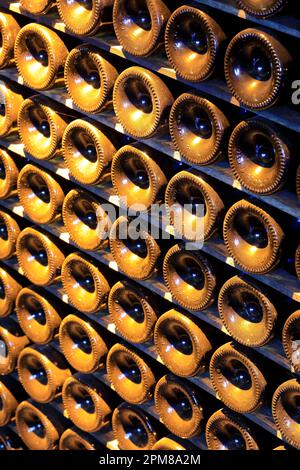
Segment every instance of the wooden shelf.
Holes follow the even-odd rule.
[[[166,135],[160,138],[153,138],[145,140],[139,140],[145,145],[160,152],[177,161],[181,161],[190,167],[195,169],[213,178],[216,182],[221,181],[229,186],[255,198],[296,218],[300,218],[300,203],[295,193],[288,190],[282,190],[272,195],[266,196],[257,195],[243,188],[233,175],[228,162],[224,161],[206,166],[202,166],[192,165],[184,160],[179,153],[174,148],[169,136]],[[45,91],[42,94],[65,106],[70,109],[74,109],[82,115],[102,124],[109,128],[113,129],[122,134],[126,134],[122,126],[118,123],[115,115],[113,111],[104,111],[97,115],[92,115],[82,112],[75,108],[65,89]],[[46,167],[59,174],[67,179],[71,179],[69,173],[62,160],[43,161],[35,159],[36,163]],[[11,68],[4,70],[0,70],[0,75],[22,84],[22,79],[19,77],[15,68]],[[25,156],[24,148],[17,139],[16,143],[11,141],[9,149],[20,155]],[[99,187],[94,187],[90,185],[88,189],[96,194],[99,190]],[[0,144],[5,145],[4,138],[0,138]],[[57,165],[57,168],[53,165],[54,161]],[[81,184],[72,179],[77,184]]]
[[[19,13],[40,23],[79,39],[83,42],[91,44],[134,63],[140,65],[167,77],[171,78],[183,83],[190,89],[194,89],[232,104],[240,108],[239,103],[228,90],[225,81],[214,78],[203,82],[195,83],[186,81],[177,76],[175,71],[171,68],[169,62],[163,54],[158,54],[151,56],[151,58],[143,58],[132,56],[124,52],[122,47],[118,43],[115,36],[99,35],[90,37],[86,36],[80,37],[72,34],[67,30],[57,14],[35,16],[21,11],[19,3],[17,2],[10,3],[5,0],[3,6],[14,12]],[[259,111],[253,113],[290,129],[296,132],[300,133],[300,113],[289,107],[284,105],[277,105],[267,110]]]

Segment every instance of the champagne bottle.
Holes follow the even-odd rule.
[[[90,433],[94,433],[104,427],[110,421],[112,410],[115,400],[110,389],[105,386],[92,375],[83,375],[78,374],[67,379],[63,385],[62,396],[64,408],[69,418],[77,427],[83,431]]]
[[[0,213],[0,259],[5,260],[11,258],[15,252],[16,247],[16,243],[20,230],[19,226],[16,220],[10,215],[8,213],[1,210]]]
[[[48,403],[52,401],[60,390],[64,382],[71,374],[71,372],[63,355],[50,345],[36,345],[33,347],[27,347],[22,350],[18,358],[18,369],[19,379],[29,396],[34,400],[41,403]]]
[[[14,45],[17,35],[20,30],[20,26],[14,16],[8,13],[0,12],[0,33],[1,37],[0,58],[0,69],[13,65],[14,61]]]
[[[68,426],[69,422],[62,414],[62,412],[53,405],[48,405],[36,403],[35,404],[28,400],[20,403],[16,411],[16,424],[18,433],[25,444],[30,450],[52,450],[56,449],[61,435]]]
[[[65,65],[64,74],[65,82],[69,95],[76,107],[87,113],[99,113],[112,102],[112,95],[114,84],[118,76],[118,71],[110,61],[105,58],[102,51],[88,44],[82,44],[73,49],[68,56]]]
[[[241,105],[254,110],[259,110],[271,107],[277,102],[285,84],[287,79],[288,71],[292,61],[290,53],[279,41],[276,37],[262,30],[250,28],[238,33],[231,41],[227,49],[225,56],[225,76],[229,90]]]
[[[109,216],[101,206],[99,199],[96,199],[88,193],[81,190],[72,189],[66,196],[63,203],[62,214],[64,224],[73,242],[80,248],[86,250],[96,250],[103,246],[108,237],[108,233],[111,226],[111,222]]]
[[[10,427],[1,427],[0,430],[0,450],[7,450],[11,451],[22,450],[24,445],[17,433],[13,431]]]
[[[117,0],[114,2],[113,15],[113,20],[114,30],[118,40],[125,52],[135,56],[140,56],[144,57],[149,55],[156,51],[162,45],[164,38],[164,32],[170,13],[166,3],[161,0]]]
[[[57,8],[62,21],[70,32],[77,35],[94,35],[101,26],[112,22],[112,12],[113,0],[90,0],[82,2],[81,0],[76,0],[70,3],[68,0],[57,0]]]
[[[10,422],[15,415],[15,411],[17,407],[19,402],[25,397],[25,393],[21,385],[18,380],[17,374],[10,374],[5,376],[1,376],[0,381],[0,428],[4,426]]]
[[[225,405],[234,411],[241,413],[249,413],[258,409],[262,404],[267,383],[265,378],[262,373],[253,361],[248,358],[239,348],[232,343],[226,343],[216,350],[211,358],[210,367],[210,377],[213,388]]]
[[[190,384],[171,375],[165,375],[156,384],[154,397],[156,409],[163,424],[175,435],[184,438],[190,438],[198,434],[202,428],[203,412],[201,401],[198,391]]]
[[[295,259],[294,261],[296,274],[299,280],[300,280],[300,245],[298,245],[298,246],[295,253]]]
[[[17,183],[18,173],[18,169],[13,159],[5,149],[0,149],[0,199],[4,199],[8,197],[12,196],[15,191]],[[0,86],[0,97],[1,95],[1,84]],[[1,126],[1,115],[0,117],[0,128]],[[1,129],[0,132],[1,135]]]
[[[0,318],[8,316],[12,311],[14,307],[15,301],[18,294],[22,287],[17,280],[6,270],[0,267]]]
[[[43,25],[34,23],[31,23],[24,26],[20,31],[16,39],[14,53],[18,71],[23,80],[25,85],[36,90],[46,90],[56,85],[62,84],[63,80],[63,68],[68,54],[68,50],[65,44],[57,33]]]
[[[96,439],[92,435],[83,432],[78,429],[74,429],[66,429],[60,438],[59,445],[59,450],[70,451],[82,451],[101,450],[106,451],[106,448]]]
[[[61,317],[59,312],[59,308],[54,305],[52,301],[45,296],[43,291],[42,295],[32,288],[23,287],[19,293],[16,300],[16,312],[20,326],[29,339],[34,343],[42,344],[50,342],[54,337],[57,331],[61,321]]]
[[[161,133],[166,130],[169,111],[173,103],[173,97],[170,91],[162,80],[156,75],[143,67],[133,66],[123,71],[119,76],[115,84],[113,94],[113,104],[115,113],[119,122],[126,133],[137,139],[144,139],[151,138],[154,134]]]
[[[224,409],[222,409],[215,412],[209,419],[207,423],[205,432],[207,445],[209,450],[220,450],[222,451],[227,450],[232,451],[259,450],[259,446],[257,442],[257,438],[253,433],[252,429],[248,425],[239,415]]]
[[[49,10],[55,6],[55,0],[20,0],[20,8],[31,14],[36,15],[45,14],[49,12]]]
[[[0,330],[0,374],[5,375],[9,374],[16,368],[17,359],[20,353],[29,343],[29,339],[25,336],[17,322],[11,318],[7,318],[1,321]]]
[[[34,222],[40,224],[45,224],[52,223],[55,219],[59,218],[64,197],[64,193],[62,188],[58,182],[47,172],[35,166],[36,165],[26,164],[19,173],[18,182],[18,196],[26,214]]]
[[[108,308],[111,320],[115,325],[117,330],[127,341],[135,343],[143,343],[149,340],[152,336],[155,323],[157,319],[157,307],[150,293],[125,280],[117,282],[110,290],[108,300]]]
[[[274,193],[280,189],[284,185],[289,167],[290,159],[290,152],[289,148],[276,129],[263,121],[258,119],[253,119],[240,122],[233,131],[230,138],[228,150],[228,157],[231,168],[235,177],[244,188],[254,193],[265,195]]]
[[[240,200],[229,209],[224,219],[223,232],[224,241],[230,256],[234,259],[235,263],[242,269],[251,273],[262,274],[272,270],[279,261],[284,234],[282,229],[278,223],[265,211],[259,207],[245,200]]]
[[[218,309],[220,317],[226,329],[234,339],[245,346],[254,347],[259,347],[264,345],[270,341],[274,333],[274,329],[277,318],[277,311],[275,306],[261,288],[256,285],[252,280],[245,280],[243,276],[234,276],[224,283],[219,293],[218,302]]]
[[[277,427],[284,440],[297,449],[300,449],[299,413],[300,386],[298,379],[291,379],[281,384],[275,391],[272,402],[272,410],[273,418]]]
[[[300,371],[300,309],[291,314],[288,318],[285,323],[282,332],[282,342],[285,353],[292,366],[298,374]]]
[[[94,313],[101,309],[107,303],[107,299],[110,287],[106,278],[94,263],[86,258],[75,253],[71,253],[65,260],[62,267],[61,278],[64,289],[68,297],[69,302],[79,311],[89,313]]]
[[[62,142],[63,156],[65,162],[73,178],[80,183],[88,185],[93,185],[98,184],[107,172],[113,156],[116,150],[113,144],[103,132],[90,122],[80,119],[76,119],[68,125],[64,133]]]
[[[164,437],[162,438],[156,442],[152,448],[153,451],[182,451],[186,450],[186,447],[184,447],[185,443],[183,444],[179,443],[172,437],[173,438],[168,437]]]
[[[38,96],[34,96],[24,101],[20,109],[18,116],[18,129],[20,138],[27,152],[35,158],[39,160],[47,160],[59,156],[61,152],[61,142],[64,131],[67,125],[68,117],[64,115],[54,103],[44,97]]]
[[[1,80],[0,83],[0,137],[5,137],[11,134],[15,134],[17,130],[17,121],[18,113],[23,101],[23,96],[15,90],[13,86],[9,85]],[[3,152],[3,150],[0,151]]]
[[[178,173],[170,179],[166,188],[165,201],[166,208],[171,225],[174,227],[175,233],[187,240],[192,241],[199,241],[206,240],[214,234],[220,224],[224,208],[223,202],[218,194],[215,190],[200,173],[194,171],[193,173],[184,170]]]
[[[129,220],[124,216],[120,216],[113,224],[110,231],[109,240],[110,248],[112,255],[120,270],[132,279],[147,279],[154,273],[155,265],[160,254],[160,248],[156,241],[151,235],[142,228],[137,234],[136,231],[136,227],[130,224]],[[126,234],[126,238],[122,236]]]
[[[126,401],[133,404],[138,404],[149,400],[152,395],[155,382],[154,374],[148,364],[137,354],[123,345],[116,343],[109,351],[107,356],[106,367],[109,379],[114,390]]]
[[[255,0],[236,0],[237,6],[245,11],[245,12],[258,18],[266,18],[275,15],[280,12],[281,12],[283,8],[287,5],[287,0],[261,0],[259,3]]]
[[[169,370],[178,376],[187,377],[193,376],[204,371],[206,367],[207,357],[212,347],[208,338],[195,321],[175,309],[171,309],[160,316],[155,326],[154,335],[155,346],[160,358]]]
[[[216,285],[216,277],[209,260],[198,251],[190,251],[185,249],[179,245],[175,245],[168,250],[163,262],[163,275],[164,281],[173,299],[182,306],[190,310],[203,310],[209,306],[214,301]]]
[[[55,281],[60,274],[61,267],[64,259],[64,255],[60,249],[51,238],[52,237],[27,226],[20,234],[17,241],[17,256],[19,265],[25,275],[33,284],[40,285],[49,285]]]
[[[149,150],[143,146],[137,145],[125,145],[119,149],[113,157],[111,171],[111,177],[114,189],[123,204],[128,207],[136,205],[144,206],[144,210],[148,210],[156,201],[161,199],[167,182],[166,176],[162,170],[158,162],[156,162]]]
[[[219,54],[220,49],[226,38],[225,34],[218,23],[208,14],[197,8],[191,6],[183,5],[175,10],[170,17],[166,28],[165,39],[165,46],[168,59],[178,75],[185,80],[195,82],[203,81],[209,77],[214,71]]]
[[[169,121],[170,133],[173,144],[175,148],[184,158],[189,163],[197,165],[209,165],[222,157],[221,153],[225,137],[229,126],[229,122],[221,110],[214,104],[206,99],[194,94],[188,93],[183,93],[175,100],[170,112]]]
[[[114,410],[112,418],[112,426],[114,435],[118,443],[120,450],[127,450],[131,451],[135,450],[144,451],[151,450],[157,439],[157,425],[155,421],[138,407],[130,404],[123,403]]]
[[[59,340],[61,349],[67,360],[73,368],[80,372],[87,374],[91,373],[103,365],[104,359],[107,353],[107,346],[101,335],[101,331],[96,330],[92,324],[92,322],[85,321],[81,318],[72,314],[70,314],[63,319],[60,325],[59,334]]]

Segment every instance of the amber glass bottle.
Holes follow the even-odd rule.
[[[77,309],[80,311],[88,313],[94,313],[106,304],[110,287],[105,277],[93,262],[75,253],[71,253],[65,260],[62,267],[61,278],[64,289],[68,297],[69,302]]]
[[[289,316],[284,325],[282,332],[282,342],[284,349],[286,355],[292,366],[298,374],[300,371],[300,310],[296,310],[293,314]]]
[[[156,262],[160,254],[160,248],[155,239],[149,233],[144,230],[141,230],[138,238],[136,238],[135,227],[131,226],[127,217],[121,216],[112,225],[109,237],[110,248],[112,255],[120,270],[129,277],[135,279],[147,279],[153,274]],[[126,238],[122,236],[126,234]]]
[[[226,38],[225,34],[217,23],[211,16],[197,8],[191,6],[183,5],[173,12],[167,24],[165,36],[165,47],[168,58],[176,72],[180,77],[186,80],[196,82],[205,80],[213,73],[219,53],[220,47]]]
[[[84,431],[90,433],[94,433],[108,423],[111,417],[112,407],[114,403],[111,390],[104,385],[91,375],[83,375],[78,374],[67,379],[64,384],[62,392],[62,396],[64,407],[68,416],[76,427]]]
[[[123,71],[119,76],[115,84],[113,94],[113,104],[116,116],[119,122],[127,133],[138,139],[144,139],[151,138],[155,133],[166,131],[169,112],[173,102],[173,97],[170,91],[162,80],[156,75],[143,67],[133,66]]]
[[[244,270],[252,273],[261,274],[265,273],[271,270],[279,261],[284,234],[279,224],[265,211],[259,207],[245,200],[240,200],[229,209],[224,219],[223,232],[224,241],[230,255],[236,264]]]
[[[73,178],[83,184],[90,184],[94,185],[99,183],[106,173],[116,150],[114,146],[108,138],[96,126],[89,122],[81,119],[76,119],[68,125],[63,136],[63,140],[62,144],[64,160]]]
[[[67,117],[62,115],[57,106],[44,97],[38,96],[34,96],[24,101],[20,109],[18,116],[18,129],[20,138],[27,152],[37,159],[42,160],[46,160],[58,156],[61,152],[61,142],[64,131],[67,125]]]
[[[23,287],[19,293],[16,300],[16,311],[19,323],[24,332],[33,343],[43,344],[51,341],[56,333],[61,321],[59,310],[59,308],[54,305],[45,296],[40,294],[31,288]]]
[[[151,369],[147,363],[137,354],[123,345],[116,343],[108,352],[106,367],[110,382],[116,392],[126,401],[130,403],[137,404],[142,403],[150,399],[152,395],[155,382],[155,378]]]
[[[64,259],[64,255],[60,249],[50,237],[32,228],[26,227],[20,234],[17,241],[17,252],[18,262],[25,275],[33,284],[40,285],[48,285],[55,281],[60,274],[61,267]]]
[[[135,343],[142,343],[148,341],[152,336],[155,323],[157,319],[157,307],[152,298],[150,293],[127,281],[119,281],[110,289],[108,300],[108,308],[111,320],[115,325],[117,330],[127,341]]]
[[[29,344],[29,340],[24,334],[20,327],[16,321],[10,318],[1,319],[0,332],[0,374],[6,375],[11,373],[15,369],[18,357],[21,351]]]
[[[4,199],[13,195],[16,189],[17,183],[18,173],[18,169],[13,159],[6,150],[0,148],[0,199]],[[1,126],[1,115],[0,117],[0,128]],[[0,93],[1,96],[1,90]]]
[[[63,221],[72,241],[82,249],[87,250],[97,250],[104,244],[108,237],[109,230],[111,226],[111,222],[107,213],[102,208],[100,202],[88,193],[81,190],[72,189],[66,196],[63,203],[62,212]]]
[[[48,403],[52,401],[60,390],[64,382],[71,374],[64,356],[51,346],[47,345],[39,346],[35,345],[34,347],[27,347],[22,350],[18,358],[18,369],[19,379],[29,396],[34,400],[41,403]]]
[[[0,86],[0,137],[7,136],[10,134],[16,133],[17,129],[17,121],[18,113],[23,101],[23,97],[20,93],[16,92],[12,86],[5,83],[1,81]]]
[[[86,451],[101,450],[105,450],[105,447],[90,434],[82,432],[76,428],[74,429],[66,429],[60,438],[59,445],[59,450],[70,451]]]
[[[7,450],[12,451],[19,450],[23,450],[24,444],[16,432],[15,432],[9,427],[1,427],[0,430],[0,450]]]
[[[255,110],[264,109],[274,105],[281,93],[287,78],[288,70],[292,59],[288,50],[279,42],[277,38],[261,30],[249,28],[238,33],[231,41],[227,49],[225,56],[225,76],[229,90],[241,105]]]
[[[260,18],[264,18],[272,16],[280,12],[284,7],[287,3],[287,0],[260,0],[259,2],[256,0],[235,0],[238,7],[242,9],[247,13],[256,17]]]
[[[156,384],[154,397],[156,409],[163,424],[175,435],[184,438],[190,438],[198,434],[202,428],[203,412],[200,397],[197,390],[190,384],[173,376],[165,375]]]
[[[18,186],[18,196],[26,214],[34,222],[40,224],[47,224],[52,222],[56,219],[60,217],[61,209],[64,198],[64,194],[63,190],[57,181],[47,172],[35,166],[36,165],[26,164],[19,173],[17,188]]]
[[[226,343],[216,350],[211,358],[210,367],[210,377],[212,385],[215,391],[226,406],[235,411],[241,413],[249,413],[254,411],[260,407],[263,401],[265,389],[267,384],[264,376],[257,366],[242,352],[232,343]]]
[[[0,56],[0,69],[12,65],[14,61],[14,45],[17,35],[20,30],[20,26],[17,21],[12,15],[8,13],[0,12],[0,35],[1,39]]]
[[[16,424],[18,433],[25,444],[30,450],[52,450],[56,449],[61,435],[67,427],[69,422],[64,417],[54,406],[48,405],[44,405],[37,403],[33,403],[30,401],[22,401],[19,405],[16,411]]]
[[[25,85],[36,90],[45,90],[51,88],[55,85],[59,85],[63,83],[63,68],[68,54],[68,50],[65,44],[57,33],[43,25],[35,23],[31,23],[24,26],[20,31],[16,39],[14,53],[18,71],[23,80]]]
[[[143,206],[147,209],[158,200],[162,198],[167,181],[166,176],[147,148],[140,145],[125,145],[119,149],[113,157],[111,171],[111,177],[114,189],[120,199],[122,204],[129,207],[136,204]]]
[[[128,403],[123,403],[114,410],[112,418],[112,426],[114,435],[118,443],[120,450],[141,450],[139,451],[151,450],[157,439],[156,422],[152,419],[137,406],[126,404]]]
[[[173,299],[185,308],[192,310],[202,310],[208,307],[213,301],[215,296],[216,278],[212,267],[207,258],[202,255],[199,251],[189,251],[178,245],[174,245],[167,253],[164,259],[163,266],[163,274],[164,280]]]
[[[60,325],[59,334],[59,339],[61,350],[72,367],[80,372],[87,374],[93,372],[103,365],[107,351],[107,347],[99,332],[94,328],[90,322],[85,321],[79,317],[71,314],[64,318]]]
[[[273,396],[272,403],[272,410],[273,418],[278,429],[281,434],[283,439],[297,449],[300,449],[299,411],[300,389],[300,385],[298,379],[292,379],[285,382],[278,387]]]
[[[1,210],[0,213],[0,259],[3,260],[9,259],[15,252],[16,247],[16,243],[20,230],[19,226],[16,220],[12,216],[5,212]]]
[[[118,71],[103,55],[102,51],[88,44],[82,44],[72,50],[68,56],[65,65],[64,74],[65,82],[69,95],[76,107],[87,113],[99,113],[112,102],[112,93],[115,82],[118,76]]]
[[[178,376],[187,377],[193,376],[205,370],[206,366],[207,356],[211,349],[211,345],[208,338],[198,325],[198,324],[185,315],[174,309],[171,309],[160,316],[155,326],[154,335],[154,341],[158,355],[169,370]]]
[[[161,0],[117,0],[114,2],[113,19],[114,30],[118,40],[126,53],[137,56],[148,56],[158,49],[163,42],[165,26],[171,13],[166,4]]]
[[[68,0],[57,0],[57,6],[59,14],[66,27],[71,32],[77,35],[94,35],[100,27],[112,21],[112,8],[114,0],[90,0],[82,2],[82,0],[76,0],[70,3]]]
[[[5,376],[1,376],[0,381],[0,428],[4,426],[10,422],[15,415],[15,411],[19,403],[26,395],[20,383],[19,383],[17,374],[13,373]]]
[[[204,98],[194,94],[188,93],[184,93],[175,100],[170,112],[169,121],[170,133],[174,147],[185,159],[189,163],[200,165],[208,165],[213,163],[221,157],[222,146],[229,124],[228,120],[221,110],[211,102]]]
[[[257,119],[253,119],[240,122],[233,131],[230,138],[228,150],[228,154],[229,162],[235,177],[242,186],[248,190],[255,193],[265,195],[274,193],[282,187],[286,179],[290,161],[290,152],[289,148],[276,129],[262,121]]]
[[[8,316],[12,311],[14,307],[15,301],[18,294],[22,287],[15,278],[11,275],[4,269],[0,266],[0,318]]]
[[[251,429],[245,421],[238,415],[225,409],[222,409],[215,412],[209,419],[206,425],[206,429],[205,431],[207,446],[209,450],[222,450],[220,451],[228,450],[230,451],[235,450],[239,451],[252,450],[259,450],[259,447],[256,441],[256,437]]]
[[[224,209],[224,204],[220,197],[213,187],[207,181],[207,179],[197,172],[192,173],[184,170],[178,173],[170,179],[166,188],[165,201],[166,209],[172,226],[174,227],[175,233],[187,240],[192,241],[201,241],[206,240],[212,236],[214,232],[218,229]]]
[[[220,317],[226,329],[234,339],[246,346],[254,347],[258,347],[262,346],[271,340],[274,332],[274,328],[277,317],[277,313],[276,308],[272,302],[258,286],[252,281],[245,280],[242,276],[235,276],[224,283],[219,293],[218,302],[218,309]]]
[[[46,14],[55,4],[55,0],[20,0],[20,7],[27,12],[35,15]]]

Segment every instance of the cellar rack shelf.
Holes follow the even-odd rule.
[[[264,27],[268,27],[281,33],[284,33],[297,38],[300,38],[300,19],[296,17],[288,16],[283,14],[279,14],[271,18],[265,19],[260,19],[253,16],[249,15],[243,10],[238,8],[236,2],[233,0],[194,0],[195,3],[197,3],[199,8],[204,5],[205,6],[212,7],[216,9],[224,12],[229,13],[242,19],[245,19]]]
[[[230,92],[224,80],[214,78],[203,82],[195,83],[186,81],[177,76],[176,72],[171,68],[169,63],[165,56],[158,54],[151,56],[151,59],[143,58],[132,56],[124,52],[114,36],[101,34],[89,37],[88,36],[80,37],[71,33],[67,30],[57,14],[36,16],[21,11],[20,6],[18,2],[11,3],[7,0],[5,0],[3,6],[14,12],[19,13],[40,23],[51,27],[61,32],[65,33],[82,41],[98,47],[120,57],[124,58],[134,63],[147,68],[160,74],[183,83],[190,88],[203,92],[239,107],[241,107],[239,103]],[[300,133],[300,113],[289,107],[284,105],[277,105],[269,109],[253,113],[286,127],[296,132]]]
[[[57,222],[41,227],[56,237],[71,245],[75,248],[87,254],[116,272],[119,272],[118,267],[108,249],[102,249],[95,252],[85,251],[77,247],[71,240],[62,223]],[[294,369],[284,354],[282,343],[278,338],[274,338],[271,342],[264,346],[257,348],[253,348],[261,355],[289,371],[294,373]],[[182,311],[182,307],[172,297],[160,275],[157,272],[154,277],[146,280],[136,280],[137,283],[160,296],[174,305],[177,305]],[[213,306],[201,311],[192,311],[184,308],[191,315],[209,324],[231,337],[220,319],[217,308]],[[20,216],[30,220],[26,215],[23,208],[14,197],[9,199],[0,201],[0,208],[6,208]],[[63,301],[68,303],[67,297],[63,290],[53,286],[53,293]],[[111,332],[113,327],[111,324],[109,328]],[[52,293],[52,288],[48,288],[50,289]]]
[[[277,429],[272,417],[271,411],[269,407],[264,405],[257,411],[253,413],[242,414],[247,418],[273,435],[282,440],[283,440],[281,434]],[[197,387],[213,396],[221,401],[218,395],[212,387],[210,380],[209,374],[207,371],[194,377],[188,377],[184,379],[192,383]],[[140,350],[147,355],[161,364],[161,360],[158,357],[153,346],[142,345],[134,344],[134,347]],[[62,293],[61,289],[57,286],[43,287],[66,303],[66,297]],[[23,275],[22,271],[18,266],[18,264],[15,258],[11,258],[10,260],[2,261],[2,264],[6,265]],[[111,385],[105,370],[100,370],[93,374],[104,383],[110,387]],[[145,405],[144,410],[153,416],[158,417],[152,402],[150,402]],[[108,323],[101,322],[95,314],[95,321],[97,321],[108,329]],[[91,316],[84,315],[88,318],[93,317]]]
[[[252,197],[276,208],[296,218],[300,218],[300,203],[295,193],[288,190],[282,190],[272,195],[264,196],[252,193],[244,188],[234,177],[228,163],[224,161],[206,166],[202,166],[192,165],[183,159],[178,151],[175,151],[169,136],[167,135],[161,137],[156,137],[145,140],[138,140],[151,148],[160,152],[177,161],[181,161],[192,168],[199,171],[218,181],[221,181],[235,189]],[[65,88],[41,92],[43,95],[77,112],[122,134],[127,135],[122,126],[118,123],[115,115],[112,110],[106,110],[99,114],[95,115],[84,113],[73,106],[72,100],[68,96]],[[69,172],[64,165],[62,160],[55,160],[59,168],[55,168],[51,161],[35,160],[42,166],[46,166],[53,171],[70,180]],[[12,68],[4,70],[0,70],[0,75],[22,85],[22,79],[19,77],[16,69]],[[25,156],[24,147],[18,142],[11,141],[9,149],[21,155]],[[99,186],[93,187],[89,186],[89,190],[99,195]],[[5,138],[0,138],[0,144],[5,146]]]
[[[258,275],[250,273],[246,273],[251,277],[300,303],[300,281],[294,276],[290,274],[281,268],[277,269],[269,273],[262,275]],[[195,248],[197,248],[227,264],[243,272],[239,266],[235,264],[234,260],[228,255],[227,250],[222,239],[211,239]],[[100,186],[89,186],[88,190],[104,198],[114,204],[119,205],[119,199],[114,195],[110,193],[109,187],[106,185],[99,190]],[[9,139],[0,138],[0,144],[19,155],[25,157],[24,149],[21,143],[14,143]],[[55,170],[48,161],[37,160],[26,154],[31,160],[57,173],[65,178],[69,177],[67,170],[61,166]],[[173,236],[173,230],[166,220],[162,220],[158,222],[162,229]],[[97,257],[96,252],[91,252],[92,256]],[[61,238],[67,237],[67,233],[64,235],[60,234]],[[79,183],[74,181],[75,185]],[[147,220],[149,215],[146,214]]]

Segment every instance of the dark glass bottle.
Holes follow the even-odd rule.
[[[9,214],[1,210],[0,213],[0,259],[5,260],[10,258],[14,255],[16,247],[16,243],[18,236],[20,232],[20,228],[17,221]]]
[[[0,375],[6,375],[11,373],[15,368],[17,364],[17,360],[19,355],[24,348],[29,344],[29,339],[25,336],[18,323],[13,319],[11,318],[1,319],[0,332]]]
[[[20,30],[20,26],[14,16],[8,13],[0,12],[0,33],[1,37],[0,58],[0,69],[13,65],[14,59],[14,45],[17,35]]]
[[[15,415],[15,411],[20,401],[26,398],[26,394],[22,386],[19,381],[16,373],[12,373],[5,376],[1,376],[0,381],[0,428],[4,426],[10,422]]]
[[[16,91],[14,87],[2,81],[1,80],[0,87],[0,137],[5,137],[11,134],[16,134],[17,130],[17,121],[19,110],[23,102],[24,98],[20,93]],[[1,152],[5,152],[2,149]]]
[[[0,199],[4,199],[13,195],[15,192],[17,184],[17,180],[19,171],[17,166],[13,159],[6,150],[0,148]],[[0,113],[0,128],[1,126],[1,111]],[[1,135],[1,129],[0,132]]]
[[[18,294],[22,287],[16,279],[7,271],[0,266],[0,318],[8,316],[12,311],[14,307],[15,301]]]
[[[297,310],[289,316],[285,323],[283,327],[282,334],[282,342],[285,353],[287,357],[290,362],[293,369],[298,373],[300,373],[300,310]]]
[[[261,0],[258,2],[255,0],[235,0],[238,7],[244,10],[245,12],[258,18],[264,18],[273,16],[282,11],[282,10],[287,4],[287,0]]]
[[[291,379],[281,384],[277,389],[274,394],[272,402],[272,412],[275,423],[284,440],[294,447],[299,450],[300,448],[299,412],[300,388],[299,380],[295,379]]]

